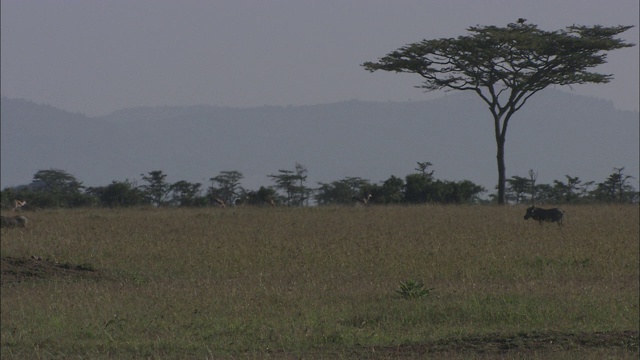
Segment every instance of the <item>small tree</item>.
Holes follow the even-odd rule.
[[[536,183],[538,175],[533,169],[530,169],[528,173],[529,175],[529,179],[530,191],[529,189],[530,197],[530,201],[531,205],[535,205],[536,191]]]
[[[577,177],[572,177],[566,174],[565,176],[568,182],[564,183],[558,180],[554,180],[554,191],[556,195],[556,201],[559,202],[572,203],[576,201],[578,197],[579,191],[579,186],[582,181]]]
[[[295,167],[295,173],[297,177],[298,184],[297,187],[298,197],[298,201],[300,205],[304,204],[308,206],[308,201],[313,193],[313,189],[306,186],[305,183],[307,179],[307,175],[308,171],[306,167],[296,162]]]
[[[579,194],[578,196],[581,202],[587,202],[590,200],[591,188],[595,183],[595,181],[589,181],[582,183],[579,187]]]
[[[175,183],[171,185],[172,201],[179,206],[195,206],[199,204],[197,200],[200,194],[202,184],[198,183],[190,183],[186,181],[182,180]]]
[[[538,203],[546,203],[553,202],[555,198],[554,191],[553,187],[548,184],[539,184],[535,186],[534,190],[535,196],[535,201],[531,204]]]
[[[423,174],[417,173],[406,175],[404,183],[404,201],[410,203],[423,203],[433,201],[433,191],[434,189],[432,185],[433,180]]]
[[[407,45],[386,55],[377,62],[366,62],[361,66],[372,72],[379,70],[419,74],[425,80],[420,87],[426,91],[447,90],[473,91],[487,104],[492,115],[497,147],[498,185],[498,204],[504,204],[506,183],[505,152],[506,133],[510,119],[526,102],[532,95],[552,85],[567,85],[591,83],[607,83],[612,79],[612,75],[590,72],[589,69],[605,63],[607,51],[634,46],[615,36],[633,27],[629,26],[604,27],[600,26],[570,26],[566,30],[542,31],[535,25],[526,23],[526,19],[520,19],[515,23],[509,24],[505,27],[489,26],[474,26],[467,29],[471,35],[422,41]]]
[[[479,196],[481,193],[486,192],[485,188],[472,182],[468,180],[464,180],[456,182],[446,182],[448,190],[447,192],[447,196],[444,200],[445,203],[455,203],[459,204],[464,203],[476,203],[480,201]]]
[[[281,189],[285,194],[284,200],[287,205],[291,205],[293,203],[294,195],[296,191],[295,185],[298,180],[293,170],[285,170],[281,169],[278,170],[279,174],[272,174],[267,176],[272,178],[276,185],[276,188]]]
[[[531,180],[523,177],[518,176],[514,176],[509,179],[507,179],[508,187],[507,189],[510,196],[511,194],[516,204],[524,203],[524,194],[531,192]]]
[[[374,196],[376,202],[392,203],[393,204],[401,203],[403,200],[403,189],[405,185],[403,178],[394,177],[393,175],[384,181],[380,189],[380,193],[372,192]]]
[[[347,182],[343,180],[335,181],[329,183],[319,183],[320,187],[315,191],[315,199],[318,205],[343,204],[347,204],[352,202],[352,196],[356,196]]]
[[[166,182],[167,175],[160,170],[150,171],[147,175],[141,174],[143,180],[147,182],[147,184],[140,187],[146,198],[148,198],[151,203],[157,206],[161,206],[165,205],[168,196],[171,190],[171,185]]]
[[[433,178],[434,170],[428,172],[427,169],[434,165],[430,162],[417,162],[418,166],[415,170],[416,170],[420,173],[427,179],[432,180]]]
[[[228,204],[232,204],[236,199],[240,197],[244,190],[241,188],[240,182],[243,178],[243,174],[238,171],[221,171],[219,175],[209,179],[212,181],[212,185],[209,190],[209,196],[217,197]],[[216,182],[218,186],[215,186]]]
[[[626,182],[633,176],[625,175],[622,173],[624,167],[620,168],[614,168],[614,171],[604,182],[597,184],[596,189],[591,193],[597,200],[607,202],[624,202],[629,201],[633,202],[636,195],[634,188]]]
[[[124,207],[145,204],[145,198],[141,191],[133,184],[127,180],[123,182],[113,181],[110,185],[99,187],[95,187],[88,189],[88,192],[96,196],[99,200],[102,206],[113,207]]]
[[[410,174],[405,177],[404,192],[404,201],[411,203],[421,203],[435,201],[434,197],[436,197],[434,185],[433,187],[434,180],[433,176],[434,170],[428,172],[427,169],[433,165],[429,162],[418,162],[417,173]]]
[[[622,171],[624,170],[624,167],[618,168],[613,167],[614,172],[610,177],[617,188],[617,197],[619,202],[625,202],[627,193],[633,191],[633,188],[627,184],[627,180],[634,178],[629,175],[623,175]]]
[[[258,191],[250,191],[245,193],[242,202],[249,205],[260,206],[265,206],[269,205],[274,206],[276,205],[276,192],[273,188],[261,186]]]
[[[353,203],[353,197],[363,198],[365,195],[370,193],[372,186],[368,180],[357,177],[348,177],[346,178],[328,183],[319,183],[321,187],[316,190],[315,198],[319,205],[338,204],[349,204]]]
[[[285,194],[285,203],[290,206],[294,205],[296,206],[300,206],[306,203],[311,193],[311,189],[305,186],[304,184],[307,178],[307,169],[303,166],[297,163],[295,164],[295,170],[278,170],[279,174],[274,174],[268,175],[276,184],[276,188],[281,189]]]

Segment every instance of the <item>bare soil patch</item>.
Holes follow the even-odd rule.
[[[631,329],[626,331],[579,333],[545,332],[537,333],[521,333],[513,335],[496,334],[474,337],[464,337],[457,339],[450,338],[427,344],[404,345],[391,348],[375,348],[375,352],[401,358],[408,358],[433,354],[466,354],[505,355],[509,353],[518,353],[522,354],[538,352],[584,349],[594,349],[615,348],[631,353],[637,353],[639,349],[639,332]]]
[[[66,263],[61,263],[48,259],[33,256],[29,258],[0,257],[1,268],[0,285],[15,283],[31,280],[40,279],[63,278],[77,279],[84,278],[90,278],[97,279],[103,277],[102,273],[96,270],[89,264],[81,264],[77,265]]]

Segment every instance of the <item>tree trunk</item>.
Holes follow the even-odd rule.
[[[504,147],[505,141],[504,137],[500,136],[496,138],[497,146],[497,152],[498,178],[498,205],[505,205],[505,192],[506,176],[506,172],[504,158]]]

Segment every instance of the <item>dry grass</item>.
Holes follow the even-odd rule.
[[[595,206],[565,207],[568,215],[565,227],[524,221],[522,207],[419,206],[409,207],[282,208],[66,210],[25,213],[32,220],[26,229],[2,229],[1,257],[28,258],[32,256],[91,269],[101,276],[83,277],[33,277],[21,282],[2,282],[2,358],[165,358],[274,357],[392,358],[434,355],[452,357],[529,357],[596,358],[638,355],[639,212],[637,206]],[[405,301],[395,293],[401,282],[416,278],[432,289],[427,297]]]

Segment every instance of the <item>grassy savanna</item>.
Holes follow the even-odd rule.
[[[295,209],[281,208],[59,210],[25,213],[31,220],[26,229],[2,229],[1,246],[2,260],[42,258],[31,262],[83,269],[92,276],[29,276],[9,278],[3,266],[1,321],[2,358],[160,358],[370,358],[425,357],[586,358],[621,357],[638,358],[639,211],[637,206],[566,206],[565,226],[524,221],[525,207],[437,206],[312,208]],[[422,282],[429,291],[423,296],[405,300],[395,291],[410,281]]]

